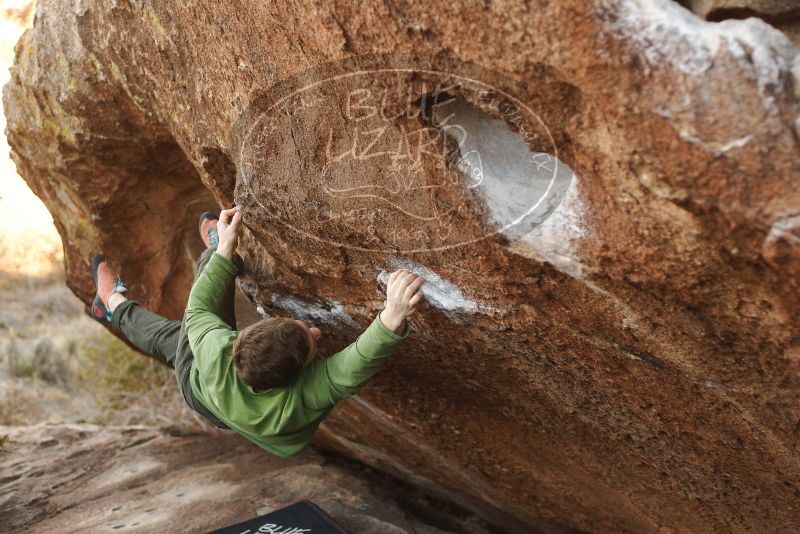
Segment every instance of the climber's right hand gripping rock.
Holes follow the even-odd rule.
[[[398,335],[404,328],[406,319],[414,313],[423,296],[420,290],[424,280],[420,275],[401,269],[392,273],[389,278],[386,291],[387,295],[386,308],[380,313],[380,319],[384,326]]]

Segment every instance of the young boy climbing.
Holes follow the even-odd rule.
[[[232,429],[268,451],[283,457],[294,456],[309,442],[321,422],[338,402],[357,393],[372,377],[408,333],[407,320],[422,299],[422,278],[403,269],[392,273],[387,284],[386,306],[353,344],[329,358],[318,358],[317,340],[321,337],[321,330],[302,321],[285,318],[269,318],[259,321],[240,331],[236,330],[234,311],[234,282],[238,269],[233,260],[237,245],[241,215],[237,208],[221,211],[219,218],[208,212],[200,216],[199,230],[206,247],[199,259],[183,321],[171,321],[144,309],[124,296],[125,288],[113,275],[103,255],[99,254],[92,259],[92,273],[98,290],[90,312],[96,320],[108,321],[139,349],[174,365],[179,389],[190,407],[217,427]]]

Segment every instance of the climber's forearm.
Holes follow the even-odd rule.
[[[196,310],[214,313],[218,313],[234,298],[235,278],[239,270],[234,263],[215,251],[193,285],[190,294],[186,310]]]
[[[186,329],[193,351],[209,331],[219,328],[230,330],[235,326],[226,323],[224,310],[231,309],[234,296],[234,283],[237,270],[235,264],[218,254],[214,253],[192,287],[186,309]]]
[[[377,373],[384,363],[393,353],[398,343],[408,335],[408,327],[405,325],[401,333],[392,332],[382,322],[380,318],[376,318],[373,322],[359,337],[356,341],[338,353],[327,359],[319,358],[304,369],[300,378],[304,404],[311,409],[325,409],[348,397],[354,395]]]
[[[220,244],[215,252],[228,261],[233,261],[233,255],[235,251],[234,247],[230,243],[226,244],[220,243]]]

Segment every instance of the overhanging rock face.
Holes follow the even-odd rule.
[[[191,280],[196,214],[215,205],[242,204],[244,211],[242,290],[267,314],[300,316],[321,325],[332,350],[352,340],[382,306],[381,281],[395,267],[410,267],[428,276],[428,305],[414,321],[414,334],[362,395],[338,407],[316,441],[451,497],[512,531],[787,531],[800,522],[800,312],[800,124],[798,51],[782,33],[757,18],[708,23],[668,0],[567,1],[544,4],[367,3],[331,7],[302,2],[288,6],[250,2],[86,2],[40,1],[33,29],[23,37],[4,100],[10,142],[19,171],[50,208],[65,244],[68,284],[85,303],[93,297],[87,257],[102,248],[139,302],[170,317],[180,317]]]

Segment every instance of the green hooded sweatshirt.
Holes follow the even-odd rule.
[[[215,252],[192,287],[186,311],[186,328],[194,359],[190,380],[194,395],[215,415],[230,427],[267,451],[282,457],[294,456],[310,441],[319,425],[338,402],[357,393],[381,367],[400,341],[408,335],[408,326],[402,335],[397,335],[386,328],[377,317],[355,342],[329,358],[317,358],[304,368],[293,383],[285,387],[256,392],[239,378],[232,360],[232,347],[238,335],[220,316],[224,315],[221,310],[232,309],[237,268],[233,263]]]

